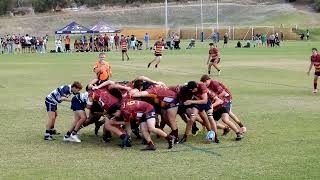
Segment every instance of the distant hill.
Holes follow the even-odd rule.
[[[78,9],[74,8],[64,9],[58,13],[43,13],[30,16],[4,17],[0,19],[0,34],[13,32],[18,33],[26,33],[51,34],[56,30],[73,21],[75,21],[86,26],[91,26],[101,20],[103,20],[119,27],[163,27],[165,20],[163,3],[144,4],[121,6],[99,6],[99,8],[84,8]],[[291,27],[296,24],[306,26],[316,26],[320,24],[319,15],[307,9],[300,9],[295,6],[284,1],[276,0],[222,0],[219,6],[219,22],[221,26],[271,25]],[[192,2],[176,3],[170,3],[168,10],[168,19],[170,27],[190,27],[201,26],[200,21],[200,10],[199,1]],[[216,1],[208,1],[204,0],[203,13],[204,21],[209,28],[216,21]]]

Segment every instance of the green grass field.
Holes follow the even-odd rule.
[[[166,149],[167,143],[163,140],[156,140],[157,152],[141,152],[141,140],[134,140],[134,147],[130,149],[121,149],[116,145],[121,141],[116,137],[111,144],[103,143],[101,137],[95,137],[92,125],[80,131],[82,143],[72,144],[62,142],[63,135],[68,129],[73,119],[73,112],[69,109],[70,104],[64,103],[58,107],[59,114],[56,127],[61,133],[54,142],[43,141],[43,135],[47,119],[44,102],[44,97],[57,87],[77,80],[85,84],[93,78],[92,67],[97,57],[97,53],[0,55],[0,117],[1,121],[0,132],[0,179],[191,179],[320,179],[320,143],[319,118],[320,96],[312,94],[312,76],[306,76],[312,46],[320,48],[320,43],[310,42],[284,42],[282,48],[222,49],[222,76],[211,75],[230,87],[234,97],[233,110],[247,126],[248,131],[243,140],[239,142],[234,141],[235,134],[230,133],[225,137],[221,137],[221,144],[208,144],[204,142],[204,135],[193,136],[188,143],[177,145],[171,150]],[[122,62],[119,51],[108,53],[108,59],[112,67],[114,80],[130,80],[139,75],[144,75],[154,79],[163,81],[169,85],[182,84],[190,80],[198,80],[202,74],[206,73],[207,43],[203,44],[198,43],[195,50],[166,51],[159,69],[146,68],[147,63],[154,55],[149,51],[128,51],[132,61]],[[180,134],[184,133],[185,125],[179,118]]]

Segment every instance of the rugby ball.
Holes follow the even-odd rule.
[[[209,131],[206,136],[206,140],[209,141],[213,141],[215,137],[215,135],[214,131]]]

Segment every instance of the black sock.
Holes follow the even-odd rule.
[[[50,130],[46,130],[45,132],[46,134],[50,134],[51,136],[51,131]]]
[[[209,69],[208,74],[210,74],[211,73]]]
[[[317,83],[314,83],[314,89],[317,89]]]
[[[73,130],[72,135],[76,135],[77,133],[77,131],[75,130]]]
[[[125,134],[121,134],[123,135],[120,135],[120,139],[122,139],[122,141],[125,137]]]
[[[66,135],[69,136],[71,135],[71,132],[68,131]]]

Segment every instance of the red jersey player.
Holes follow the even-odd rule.
[[[208,45],[210,46],[208,60],[207,62],[208,66],[208,74],[212,73],[211,72],[211,68],[213,65],[218,72],[220,76],[220,74],[221,70],[219,69],[217,65],[219,64],[220,60],[220,53],[217,47],[214,47],[214,45],[215,44],[211,43]]]
[[[313,93],[317,93],[318,89],[317,91],[317,84],[318,78],[320,75],[320,55],[318,54],[318,50],[315,48],[313,48],[312,51],[311,61],[308,72],[306,73],[309,75],[310,75],[310,71],[311,71],[313,65],[315,67],[314,78],[314,88]]]
[[[174,137],[167,134],[162,130],[155,127],[156,120],[155,117],[155,111],[152,105],[146,102],[142,101],[135,100],[129,99],[124,100],[119,106],[114,108],[115,109],[110,110],[109,115],[118,118],[123,118],[124,123],[126,127],[126,131],[129,137],[131,133],[131,121],[136,121],[136,123],[141,123],[141,129],[142,133],[148,144],[146,148],[141,150],[157,150],[151,138],[150,133],[152,132],[168,140],[168,147],[170,150],[173,146],[174,141]],[[120,137],[122,136],[121,131],[116,128],[112,127],[116,120],[111,120],[106,123],[106,129],[117,134],[121,134]]]
[[[178,138],[178,128],[176,120],[177,111],[178,111],[177,93],[176,93],[168,88],[159,86],[153,86],[145,91],[135,92],[132,96],[136,98],[143,97],[148,97],[152,98],[153,103],[156,107],[157,105],[161,111],[164,118],[163,120],[170,126],[172,130],[172,134],[177,138]],[[140,86],[139,90],[142,88]]]
[[[230,91],[225,85],[218,81],[210,79],[211,78],[207,75],[203,75],[200,80],[201,82],[205,83],[209,90],[210,91],[211,91],[224,101],[223,105],[226,109],[231,118],[238,124],[240,128],[240,132],[242,133],[246,131],[246,129],[243,124],[235,114],[231,111],[232,107],[232,95]],[[229,131],[224,131],[227,132]]]

